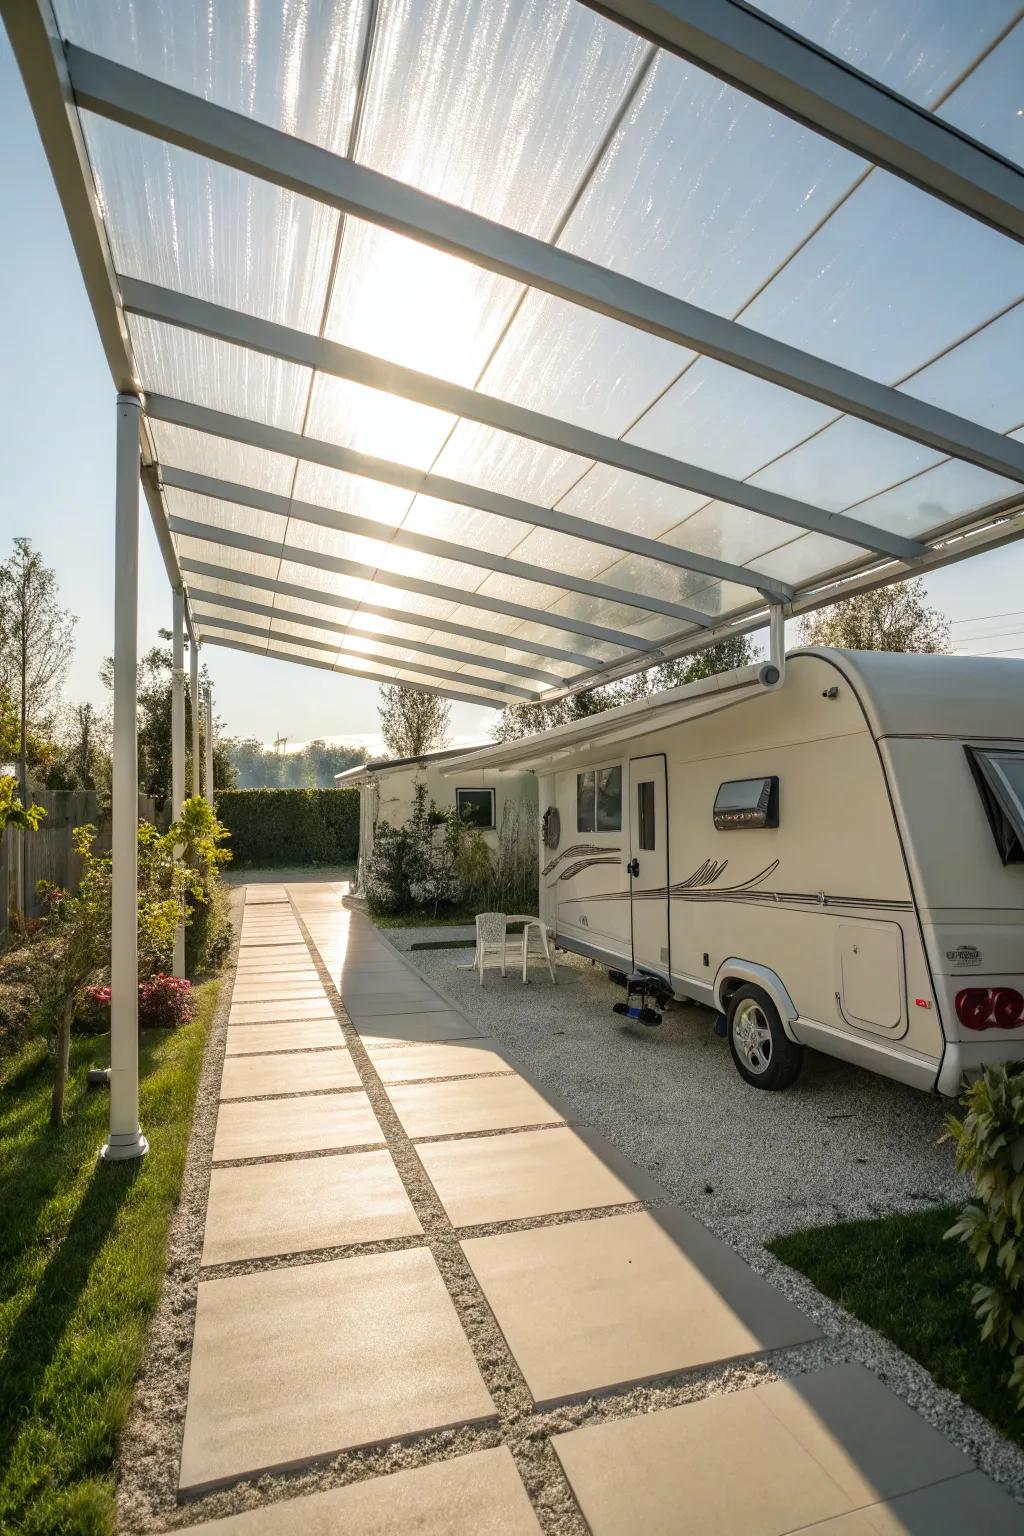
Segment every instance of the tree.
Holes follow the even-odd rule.
[[[170,797],[172,772],[172,681],[173,659],[171,645],[153,646],[140,660],[137,673],[137,720],[139,793],[153,797],[160,805]],[[235,773],[225,741],[217,731],[214,740],[214,785],[219,788],[232,788],[235,783]],[[185,687],[185,713],[186,785],[189,781],[192,737],[190,688]],[[113,659],[108,657],[101,670],[101,680],[109,690],[113,685]],[[205,710],[200,711],[201,753],[205,762]],[[200,689],[203,693],[209,681],[208,668],[200,667]],[[159,632],[164,642],[170,639],[169,631]]]
[[[283,753],[267,747],[255,738],[235,739],[223,741],[224,750],[237,776],[237,786],[244,789],[288,787],[333,788],[335,775],[367,760],[368,754],[364,748],[340,744],[330,744],[319,738],[311,741],[298,751]]]
[[[941,611],[929,605],[923,579],[919,577],[847,598],[830,607],[809,615],[801,621],[801,641],[806,645],[837,647],[846,649],[930,653],[945,652],[949,646],[949,622]]]
[[[670,661],[621,681],[582,691],[551,703],[519,704],[508,706],[502,713],[492,731],[493,739],[498,742],[516,740],[592,714],[728,670],[749,664],[755,657],[749,638],[739,635],[692,655]]]
[[[444,747],[449,743],[450,702],[435,695],[418,692],[399,684],[383,684],[380,689],[379,711],[382,734],[387,751],[393,758],[413,758]]]
[[[14,539],[14,550],[9,560],[0,566],[0,677],[18,711],[19,761],[19,781],[22,801],[28,803],[29,732],[45,730],[73,653],[73,636],[77,618],[59,605],[57,579],[27,538]]]
[[[110,719],[102,716],[90,702],[84,702],[73,706],[66,714],[57,742],[55,756],[46,776],[46,788],[69,790],[109,790],[111,779]]]

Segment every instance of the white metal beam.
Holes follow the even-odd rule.
[[[636,635],[547,610],[537,609],[493,597],[478,591],[470,591],[378,570],[374,567],[309,550],[178,517],[170,518],[172,533],[230,547],[370,582],[379,576],[381,584],[393,589],[413,592],[446,602],[474,607],[582,635],[632,651],[655,651],[659,644]]]
[[[181,817],[185,796],[185,751],[184,596],[181,588],[175,588],[172,593],[171,760],[172,764],[171,805],[172,818],[176,820]],[[185,941],[184,910],[182,910],[175,937],[172,968],[174,976],[183,978],[185,974]],[[175,859],[180,858],[180,845],[175,850]]]
[[[338,377],[632,473],[753,511],[789,525],[822,532],[875,552],[907,559],[923,553],[924,545],[892,532],[604,434],[408,368],[350,347],[127,276],[119,277],[125,312],[185,329]],[[750,567],[743,567],[543,508],[545,526],[607,544],[615,534],[616,547],[781,596],[783,583]]]
[[[353,677],[380,685],[395,685],[414,691],[493,709],[501,710],[507,707],[507,701],[484,695],[475,695],[456,692],[448,688],[436,687],[421,683],[401,682],[380,674],[292,655],[285,652],[259,646],[253,646],[212,635],[206,638],[204,643],[223,647],[249,654]]]
[[[1024,175],[1019,168],[957,129],[762,13],[730,0],[583,0],[591,9],[633,30],[869,160],[1017,240],[1024,240]]]
[[[138,773],[137,750],[137,653],[139,536],[140,402],[134,394],[118,393],[116,427],[113,764],[112,769],[111,1002],[109,1134],[100,1156],[109,1162],[140,1157],[149,1150],[139,1122],[138,991]]]
[[[685,623],[707,628],[707,614],[689,606],[603,582],[593,581],[480,549],[412,531],[353,514],[185,470],[160,465],[161,483],[203,497],[270,512],[278,516],[349,533],[369,540],[525,580],[667,616]],[[388,568],[381,566],[382,577],[386,577]]]
[[[191,795],[194,799],[201,794],[200,779],[201,770],[200,757],[200,712],[201,706],[199,684],[199,651],[197,634],[193,634],[190,639],[190,697],[191,719]]]
[[[506,645],[509,649],[575,665],[589,671],[597,664],[596,657],[534,640],[527,640],[465,625],[388,607],[242,571],[235,568],[185,557],[180,563],[185,572],[258,590],[345,610],[358,611],[398,625],[407,625],[445,633],[488,645]]]
[[[333,633],[458,662],[470,660],[466,652],[416,639],[402,638],[386,633],[330,621],[281,606],[261,603],[193,586],[190,593],[196,604],[206,603],[309,628],[321,632]],[[472,653],[472,666],[559,686],[565,680],[558,674],[497,658],[487,657]],[[210,623],[224,622],[205,612],[202,616]]]
[[[342,651],[339,643],[286,635],[263,626],[204,613],[197,616],[207,637],[211,639],[211,631],[218,629],[245,634],[270,642],[293,644],[328,652],[339,659],[350,658],[392,668],[398,671],[418,672],[437,681],[452,680],[486,687],[530,701],[536,701],[539,696],[537,691],[495,679],[477,677],[465,672],[453,672],[441,666],[381,655],[371,651],[349,648]],[[470,654],[460,658],[466,666],[475,666],[475,660]]]
[[[525,234],[486,219],[286,133],[71,45],[66,52],[77,105],[130,127],[272,183],[703,354],[1000,475],[1024,482],[1024,444],[863,376]]]
[[[211,810],[214,808],[215,794],[213,740],[214,726],[212,688],[208,683],[205,688],[205,739],[204,743],[205,759],[205,795]]]

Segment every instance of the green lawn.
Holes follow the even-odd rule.
[[[219,983],[213,980],[198,988],[199,1012],[195,1022],[177,1032],[150,1031],[141,1036],[141,1118],[151,1151],[143,1160],[105,1165],[96,1158],[105,1136],[109,1099],[106,1092],[85,1089],[85,1071],[110,1061],[107,1037],[73,1038],[64,1130],[47,1129],[51,1070],[42,1041],[30,1040],[0,1065],[0,1531],[38,1536],[99,1536],[114,1529],[113,1458],[145,1344],[146,1330],[160,1293],[169,1223],[179,1194],[196,1089]]]
[[[1014,1408],[1006,1383],[1010,1368],[1007,1358],[981,1341],[968,1298],[978,1273],[962,1244],[942,1240],[959,1211],[947,1207],[911,1214],[809,1229],[779,1237],[767,1246],[783,1262],[809,1277],[818,1288],[924,1365],[939,1384],[951,1389],[996,1425],[1008,1437],[1024,1446],[1024,1414]]]

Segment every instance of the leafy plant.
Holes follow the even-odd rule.
[[[355,862],[359,833],[359,789],[271,789],[218,790],[217,813],[229,833],[235,860],[244,865],[272,866],[286,864],[341,864]]]
[[[968,1205],[944,1236],[964,1242],[984,1279],[973,1288],[972,1301],[982,1340],[1007,1353],[1012,1364],[1008,1382],[1019,1407],[1024,1409],[1024,1065],[1000,1065],[988,1067],[967,1089],[963,1101],[968,1109],[962,1120],[949,1116],[946,1128],[955,1143],[957,1169],[974,1174],[976,1201]]]
[[[8,825],[35,832],[46,813],[43,807],[36,805],[24,807],[16,792],[17,788],[16,780],[7,774],[0,777],[0,836]]]

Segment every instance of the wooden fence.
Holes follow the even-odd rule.
[[[81,877],[81,863],[73,848],[73,828],[89,823],[97,826],[96,852],[109,852],[111,833],[109,813],[104,811],[98,794],[91,791],[36,791],[31,799],[48,813],[35,833],[9,827],[0,838],[0,894],[3,904],[0,914],[0,943],[19,916],[27,919],[41,914],[42,906],[36,894],[36,884],[41,879],[75,890]],[[155,800],[140,795],[138,805],[139,818],[161,825],[169,824],[167,809],[158,815]]]

